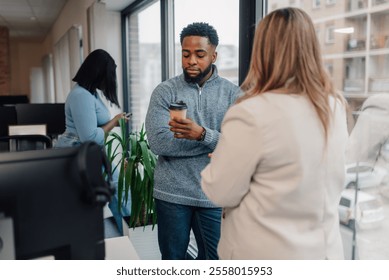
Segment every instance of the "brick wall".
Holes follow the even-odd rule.
[[[0,95],[6,95],[10,94],[10,67],[9,46],[9,32],[7,27],[0,26]]]

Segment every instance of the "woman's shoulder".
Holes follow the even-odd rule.
[[[74,100],[94,100],[95,98],[93,94],[92,94],[86,89],[76,84],[72,89],[69,94],[67,99],[69,100],[67,101]]]
[[[243,118],[250,116],[255,119],[260,119],[264,117],[268,118],[274,115],[274,109],[271,101],[267,98],[261,94],[262,95],[253,96],[233,105],[229,110],[233,115],[240,116]]]
[[[288,94],[268,93],[266,92],[246,99],[237,104],[233,105],[235,114],[240,115],[252,116],[253,119],[260,123],[273,123],[279,121],[283,122],[292,112],[301,111],[306,110],[309,106],[306,99],[301,95],[293,94]]]
[[[266,112],[271,111],[271,112],[275,110],[275,107],[278,108],[280,104],[284,104],[288,102],[286,99],[290,99],[291,97],[285,94],[277,94],[265,92],[251,97],[246,99],[239,103],[237,104],[244,108],[248,110],[253,110],[257,111],[260,109],[261,112]]]

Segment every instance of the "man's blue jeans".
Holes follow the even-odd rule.
[[[217,248],[220,236],[221,216],[222,211],[221,208],[206,208],[183,205],[166,202],[156,199],[156,205],[158,224],[158,240],[159,246],[163,260],[168,259],[172,260],[177,259],[187,259],[187,250],[190,238],[190,230],[192,229],[195,237],[198,249],[198,255],[196,259],[218,259]]]

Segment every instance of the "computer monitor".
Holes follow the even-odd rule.
[[[4,96],[0,96],[0,105],[10,105],[22,103],[29,103],[29,98],[25,95],[8,95]]]
[[[4,136],[8,136],[8,133],[9,125],[13,125],[17,124],[17,120],[15,107],[13,106],[0,106],[0,138]],[[7,150],[8,150],[8,143],[6,142],[0,141],[0,151]]]
[[[43,257],[52,256],[56,259],[104,259],[105,255],[103,209],[104,204],[109,201],[112,193],[110,184],[103,178],[102,170],[109,167],[106,162],[104,152],[95,142],[89,142],[79,147],[71,148],[5,153],[0,158],[0,239],[3,244],[0,248],[0,258],[13,259],[1,249],[14,247],[14,259],[33,259]]]
[[[17,121],[16,110],[14,106],[0,106],[0,137],[3,136],[7,136],[8,134],[9,125],[16,125],[17,123]]]
[[[52,104],[47,103],[45,104],[19,104],[15,105],[16,110],[17,114],[17,123],[20,125],[45,124],[47,124],[47,134],[53,138],[65,131],[65,118],[64,103],[60,103]]]

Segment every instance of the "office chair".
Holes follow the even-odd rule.
[[[52,148],[52,142],[51,138],[45,135],[30,134],[28,135],[14,135],[4,136],[0,137],[0,142],[7,143],[4,145],[0,145],[0,152],[13,152],[17,151],[38,150],[47,149]]]

